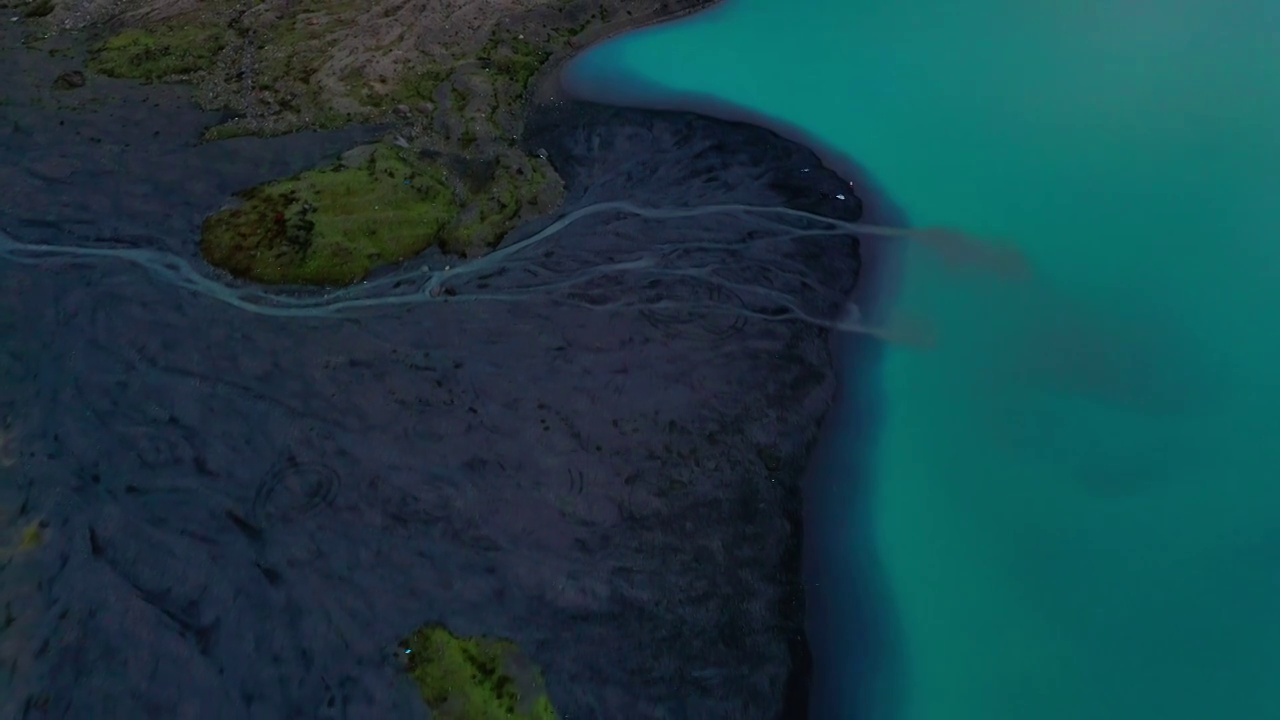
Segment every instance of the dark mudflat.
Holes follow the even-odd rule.
[[[4,37],[0,76],[29,78],[0,108],[0,419],[11,464],[0,468],[0,519],[7,547],[32,523],[44,524],[38,546],[0,555],[0,718],[416,718],[428,712],[401,670],[395,643],[421,624],[443,622],[456,632],[511,636],[543,669],[563,718],[773,719],[794,712],[804,673],[800,479],[835,385],[826,331],[811,323],[768,319],[790,308],[819,319],[834,317],[857,277],[857,243],[847,236],[797,237],[795,220],[733,210],[668,212],[717,204],[792,207],[853,220],[859,205],[809,151],[758,128],[693,116],[564,104],[536,112],[527,125],[529,147],[544,150],[569,184],[564,212],[515,233],[511,255],[478,271],[437,276],[442,259],[425,257],[338,296],[271,297],[226,282],[198,261],[198,224],[235,190],[334,157],[367,134],[361,131],[194,144],[209,116],[181,105],[181,90],[95,81],[71,92],[50,89],[62,66]],[[516,244],[577,210],[582,217],[522,247]]]

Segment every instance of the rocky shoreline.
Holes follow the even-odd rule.
[[[193,107],[190,89],[107,80],[88,83],[73,102],[52,85],[76,60],[7,42],[20,31],[7,27],[0,72],[27,80],[0,107],[0,254],[0,457],[1,548],[0,714],[9,717],[426,717],[428,707],[405,671],[400,643],[418,628],[438,623],[461,635],[511,638],[543,672],[548,695],[562,718],[803,718],[809,672],[800,563],[802,475],[836,388],[827,332],[814,324],[777,320],[789,309],[821,320],[838,315],[858,276],[857,240],[736,207],[784,207],[857,221],[861,205],[812,152],[760,128],[694,116],[560,102],[536,108],[524,122],[518,152],[542,151],[566,187],[560,210],[522,224],[501,247],[546,236],[487,272],[460,275],[440,294],[404,291],[450,260],[430,253],[385,269],[343,297],[368,302],[359,313],[332,313],[323,293],[286,296],[315,312],[284,315],[265,312],[258,290],[203,266],[197,242],[201,225],[236,190],[321,165],[378,136],[379,128],[199,142],[214,114]]]

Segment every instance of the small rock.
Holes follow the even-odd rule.
[[[70,90],[79,88],[84,86],[86,82],[85,74],[80,71],[69,71],[61,74],[53,81],[53,88],[59,90]]]
[[[410,115],[411,111],[408,105],[402,104],[395,106],[394,111],[396,114],[402,117],[406,117]]]
[[[340,158],[340,162],[345,166],[351,168],[356,168],[365,166],[374,153],[377,146],[374,144],[369,144],[356,147],[343,153]]]

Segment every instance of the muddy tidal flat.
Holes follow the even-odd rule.
[[[209,267],[199,253],[200,224],[245,187],[306,170],[381,136],[372,126],[201,142],[219,115],[198,109],[190,89],[101,78],[60,89],[66,60],[23,45],[12,25],[0,40],[0,77],[22,78],[0,98],[0,714],[16,718],[426,718],[430,711],[406,671],[402,640],[430,623],[460,634],[510,638],[540,669],[560,718],[784,719],[802,705],[808,668],[800,562],[802,477],[836,386],[825,323],[838,316],[858,276],[858,243],[845,228],[795,211],[851,222],[860,216],[857,197],[809,151],[759,128],[701,117],[564,102],[533,108],[523,120],[520,149],[551,164],[565,185],[562,206],[515,229],[491,254],[470,261],[430,251],[343,289],[262,287]]]

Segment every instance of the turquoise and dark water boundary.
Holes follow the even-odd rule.
[[[587,96],[646,106],[702,108],[727,117],[751,117],[864,165],[916,227],[944,226],[977,236],[958,243],[901,245],[891,310],[895,322],[931,330],[932,346],[883,348],[875,375],[881,395],[869,426],[833,427],[828,447],[857,491],[837,513],[858,527],[846,549],[852,573],[876,580],[893,651],[838,715],[933,720],[1280,717],[1280,606],[1277,417],[1280,341],[1267,319],[1278,301],[1280,166],[1279,4],[1269,0],[1220,6],[1194,0],[1038,4],[1001,0],[899,2],[732,0],[681,22],[643,30],[590,50],[572,68]]]

